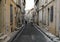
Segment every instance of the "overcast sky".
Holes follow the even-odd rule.
[[[26,4],[25,8],[26,6],[25,10],[28,10],[34,7],[34,0],[26,0]]]

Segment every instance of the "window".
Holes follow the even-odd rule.
[[[49,24],[49,11],[50,9],[48,7],[48,26]]]
[[[23,5],[25,5],[25,0],[24,1]]]
[[[5,0],[5,4],[6,4],[6,0]]]
[[[10,5],[10,22],[11,24],[10,25],[14,24],[13,23],[13,7],[14,6]]]
[[[1,0],[0,0],[0,2],[1,4]]]
[[[52,23],[53,21],[53,5],[51,8],[50,20]]]
[[[2,0],[0,0],[0,1],[1,1]]]

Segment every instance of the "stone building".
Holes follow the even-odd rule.
[[[54,34],[56,35],[57,33],[56,29],[57,31],[56,26],[56,16],[54,15],[56,15],[55,11],[57,6],[56,7],[56,2],[55,1],[57,0],[43,0],[45,1],[40,0],[39,2],[40,2],[39,8],[40,6],[39,13],[39,14],[43,17],[40,18],[42,18],[41,23],[42,21],[43,25],[47,27],[48,31],[49,31]],[[42,14],[40,14],[40,13],[41,13]]]
[[[4,1],[2,0],[0,0],[0,34],[2,32],[3,26],[3,18],[4,10],[3,12],[4,6],[3,8],[4,4]]]
[[[25,12],[25,4],[26,4],[25,0],[19,0],[20,3],[19,4],[21,7],[21,14],[20,18],[21,20],[21,24],[25,23],[24,22],[24,18]]]
[[[35,5],[34,6],[35,8],[34,9],[36,14],[35,15],[35,24],[36,22],[38,26],[39,24],[38,25],[39,20],[38,17],[39,19],[39,10],[38,12],[39,8],[39,0],[34,0]]]
[[[16,13],[16,20],[17,18],[16,23],[17,25],[15,26],[20,27],[23,23],[25,11],[25,0],[17,0],[17,8],[18,6]]]
[[[39,0],[38,3],[39,6],[36,7],[39,7],[38,12],[38,17],[40,18],[37,18],[39,22],[39,25],[43,24],[42,25],[47,28],[44,29],[46,29],[53,34],[57,36],[59,36],[60,32],[60,18],[59,20],[60,17],[59,12],[60,14],[59,10],[60,12],[60,5],[59,4],[60,0]],[[34,1],[38,2],[36,0]]]
[[[15,28],[18,27],[19,28],[22,24],[24,22],[21,22],[25,19],[23,18],[25,13],[25,12],[24,8],[25,10],[25,0],[0,0],[0,42],[2,41],[6,42],[4,41],[7,37],[8,36],[17,29]],[[3,40],[2,38],[3,36]],[[2,39],[2,40],[1,41],[1,39]]]
[[[35,12],[34,8],[33,8],[29,10],[26,16],[27,16],[28,20],[27,18],[28,22],[33,22],[34,18],[34,10]]]
[[[20,3],[22,3],[18,0],[16,0],[16,7],[17,5],[16,12],[16,18],[15,16],[16,20],[15,19],[16,23],[16,27],[20,27],[21,25],[21,18],[20,20],[21,14],[21,8]]]
[[[18,7],[19,9],[21,8],[17,5],[16,0],[0,0],[0,33],[2,33],[8,35],[15,30],[17,24],[16,22],[17,18],[16,20],[17,15],[16,17]]]
[[[0,12],[1,16],[0,14],[1,18],[0,28],[2,33],[5,34],[9,34],[11,32],[10,29],[10,10],[6,10],[9,9],[10,9],[10,3],[9,5],[10,1],[10,0],[7,2],[5,0],[1,0],[0,7],[1,5],[0,10],[1,8]]]

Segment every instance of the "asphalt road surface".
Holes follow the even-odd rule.
[[[30,23],[30,24],[25,25],[24,29],[21,34],[22,35],[20,35],[14,40],[11,42],[47,42],[47,40],[45,36],[40,32]]]

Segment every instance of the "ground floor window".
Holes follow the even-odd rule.
[[[49,24],[49,15],[50,9],[48,7],[48,26]]]
[[[53,22],[53,5],[51,8],[50,19],[50,21]]]

